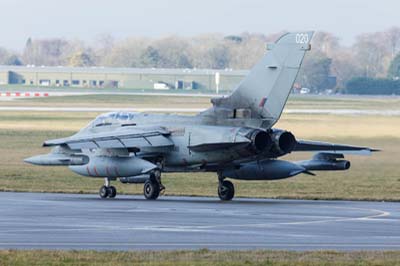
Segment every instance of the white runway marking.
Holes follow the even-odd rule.
[[[205,247],[219,249],[248,249],[253,247],[297,250],[338,249],[350,250],[359,249],[400,249],[400,234],[398,229],[400,224],[399,203],[335,201],[316,201],[253,199],[237,199],[232,202],[221,203],[215,198],[162,197],[159,201],[147,201],[138,196],[121,196],[114,200],[101,200],[92,195],[22,193],[0,193],[0,208],[2,212],[0,219],[0,248],[88,249],[111,250],[144,249],[173,249]]]
[[[273,227],[281,225],[302,225],[322,223],[344,222],[351,221],[371,221],[375,219],[390,216],[390,212],[374,209],[357,208],[347,207],[341,207],[319,206],[319,208],[333,208],[345,210],[352,210],[376,213],[371,215],[356,217],[328,217],[332,219],[315,220],[307,221],[285,222],[259,223],[255,224],[250,223],[246,224],[232,224],[226,223],[222,225],[190,226],[181,225],[175,226],[164,226],[158,225],[134,227],[130,226],[116,226],[92,224],[93,225],[73,225],[65,224],[64,226],[73,228],[49,229],[54,224],[40,223],[35,224],[45,227],[42,229],[19,229],[18,232],[43,232],[78,231],[114,230],[127,231],[149,231],[184,232],[219,232],[215,229],[219,228],[246,227],[247,229],[251,229],[251,227],[260,228],[265,227]],[[131,210],[117,210],[124,212],[136,212],[134,213],[150,212],[150,210],[139,209]],[[168,208],[162,208],[158,209],[152,209],[151,212],[163,212],[172,211]],[[201,213],[201,209],[197,209],[192,211],[189,210],[182,213],[192,212]],[[107,213],[112,213],[116,209],[104,209],[103,211]],[[14,230],[9,230],[5,229],[0,233],[11,233],[16,231]],[[51,203],[51,201],[42,201],[38,200],[37,203]],[[24,225],[28,225],[30,224],[17,223],[19,226]],[[203,212],[210,212],[210,209],[204,209]],[[227,215],[224,211],[223,213],[218,213],[218,215]],[[245,212],[242,216],[248,216]],[[60,206],[64,204],[56,204]],[[398,222],[400,221],[396,220],[394,221]]]

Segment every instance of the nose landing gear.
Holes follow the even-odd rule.
[[[162,192],[165,191],[165,186],[162,185],[161,180],[161,170],[159,169],[155,169],[150,175],[150,179],[145,182],[143,191],[145,198],[149,200],[153,200],[157,199]]]

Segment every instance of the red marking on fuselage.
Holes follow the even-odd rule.
[[[90,171],[88,166],[87,165],[86,169],[89,176],[93,176],[92,175]]]
[[[98,172],[97,171],[96,166],[93,166],[93,169],[97,177],[98,176],[99,176]]]
[[[264,107],[266,103],[267,99],[266,97],[263,97],[259,104],[259,107]]]

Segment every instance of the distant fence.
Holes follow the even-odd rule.
[[[48,92],[0,92],[0,97],[9,97],[13,98],[18,97],[46,97],[50,96]]]

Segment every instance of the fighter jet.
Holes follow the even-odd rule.
[[[100,115],[75,135],[65,138],[45,141],[43,147],[53,147],[51,153],[27,158],[25,162],[38,165],[53,165],[68,166],[70,170],[80,175],[97,178],[104,178],[105,182],[99,192],[101,198],[114,198],[118,192],[111,182],[119,179],[122,183],[144,183],[143,193],[146,199],[155,200],[165,188],[161,181],[163,173],[180,172],[215,172],[219,182],[217,193],[220,199],[226,201],[231,200],[234,196],[235,191],[233,183],[226,179],[253,180],[274,180],[288,178],[303,173],[308,174],[320,170],[348,170],[351,163],[343,158],[345,153],[368,154],[375,150],[365,147],[360,147],[302,140],[297,140],[294,134],[286,130],[274,128],[280,117],[297,76],[306,52],[310,50],[313,32],[296,32],[283,35],[273,44],[267,46],[267,52],[238,85],[229,96],[211,99],[212,107],[194,116],[184,116],[168,114],[153,114],[130,112],[113,112]],[[310,160],[295,162],[277,159],[287,154],[302,151],[311,151],[316,153]]]

